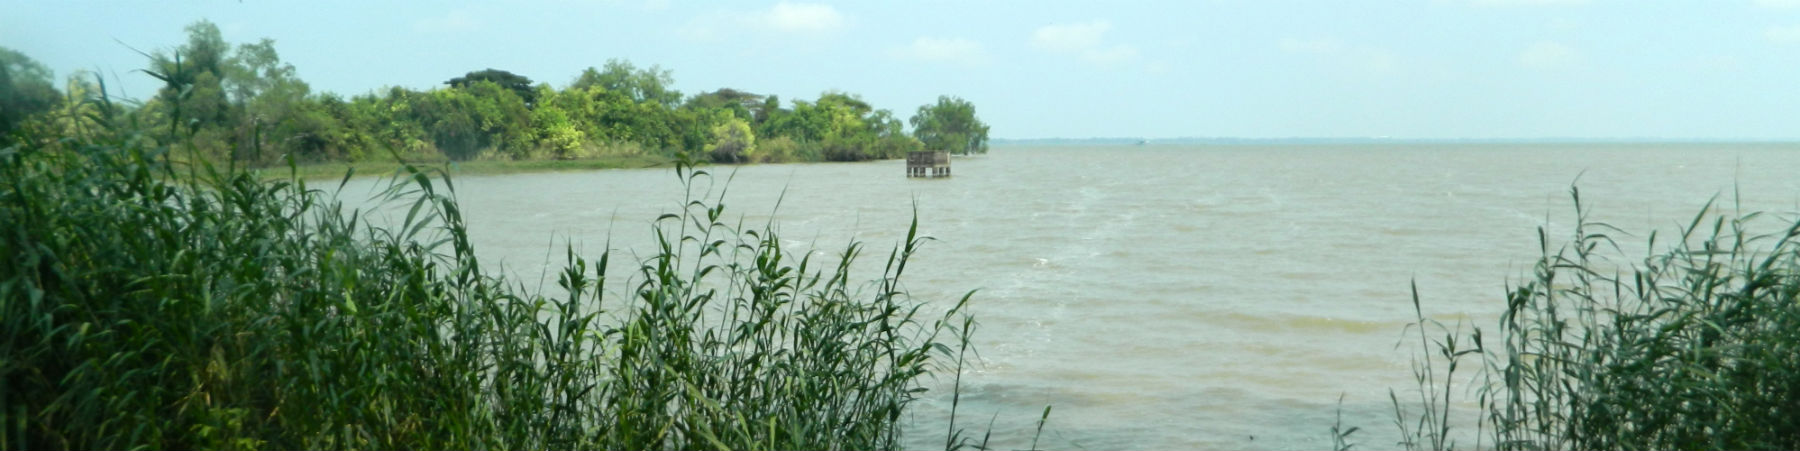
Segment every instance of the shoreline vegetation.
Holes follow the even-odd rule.
[[[336,180],[344,177],[347,173],[357,178],[389,176],[401,172],[408,166],[436,168],[454,176],[513,174],[524,173],[618,169],[673,168],[677,162],[674,157],[646,156],[601,157],[570,160],[529,160],[419,161],[405,163],[390,161],[325,162],[296,165],[292,167],[262,167],[264,179],[275,180],[295,175],[299,178],[311,181]]]
[[[336,164],[352,166],[405,162],[570,162],[518,164],[482,163],[470,165],[481,170],[632,167],[668,163],[684,153],[712,163],[855,161],[902,158],[910,151],[930,150],[966,154],[987,152],[989,127],[978,118],[973,103],[947,94],[918,107],[909,118],[871,104],[852,92],[826,91],[814,99],[790,100],[727,87],[690,95],[673,89],[673,72],[658,66],[643,68],[617,58],[586,69],[559,87],[494,67],[471,71],[424,90],[392,86],[353,96],[313,91],[293,66],[282,61],[273,40],[234,44],[225,41],[216,25],[202,20],[185,28],[187,41],[174,49],[145,54],[149,64],[141,72],[164,84],[151,98],[98,109],[92,99],[106,89],[102,78],[83,72],[70,74],[59,91],[49,70],[17,51],[1,48],[0,144],[22,137],[82,136],[102,122],[144,124],[141,139],[187,147],[181,157],[208,161],[221,166],[258,168]]]

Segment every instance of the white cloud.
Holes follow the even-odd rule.
[[[833,6],[822,4],[780,2],[768,11],[762,12],[755,19],[760,25],[774,30],[786,32],[828,32],[837,30],[845,26],[845,18]]]
[[[1764,30],[1764,37],[1773,42],[1780,44],[1800,44],[1800,25],[1795,26],[1779,27],[1770,27]]]
[[[464,9],[456,9],[448,12],[443,16],[428,17],[414,22],[414,30],[420,32],[465,32],[475,30],[481,25],[479,19]]]
[[[1104,21],[1065,25],[1049,25],[1041,27],[1034,32],[1033,42],[1043,48],[1061,51],[1082,51],[1099,46],[1104,35],[1111,27],[1111,23]]]
[[[689,40],[709,41],[750,32],[785,34],[825,34],[842,30],[848,26],[848,18],[830,5],[820,4],[781,2],[768,9],[752,11],[716,10],[694,18],[676,30],[677,34]]]
[[[1074,55],[1087,62],[1102,65],[1109,65],[1137,60],[1138,50],[1132,46],[1121,44],[1109,44],[1105,42],[1105,35],[1111,28],[1111,23],[1104,20],[1084,23],[1072,24],[1056,24],[1040,27],[1032,34],[1032,44],[1038,48],[1054,52]]]
[[[1760,7],[1775,9],[1783,9],[1800,8],[1800,0],[1754,0],[1753,3]]]
[[[1540,41],[1525,49],[1519,56],[1519,63],[1523,66],[1536,69],[1546,69],[1564,66],[1575,63],[1581,57],[1576,49],[1560,43],[1549,41]]]
[[[981,64],[986,58],[984,50],[980,43],[965,38],[952,38],[918,37],[911,44],[891,49],[890,54],[901,59],[931,62],[944,62],[971,65]]]

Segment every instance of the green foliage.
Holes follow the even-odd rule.
[[[65,85],[64,93],[52,109],[42,112],[37,118],[43,127],[38,132],[44,135],[85,138],[104,131],[104,124],[118,121],[121,111],[102,101],[99,95],[102,91],[99,83],[100,79],[94,74],[84,71],[80,71],[69,76]]]
[[[0,449],[228,448],[233,449],[719,449],[891,449],[900,446],[899,424],[934,369],[961,364],[973,323],[964,313],[969,296],[932,314],[901,291],[900,279],[923,243],[915,223],[872,282],[861,284],[851,269],[865,247],[852,242],[830,262],[784,248],[773,223],[754,228],[729,222],[722,198],[711,194],[705,171],[676,167],[691,200],[655,222],[655,248],[627,276],[608,274],[609,254],[590,260],[571,251],[552,292],[528,293],[516,283],[482,271],[451,181],[409,166],[397,173],[382,198],[403,220],[374,224],[298,179],[264,183],[256,173],[166,162],[166,148],[131,133],[108,133],[92,139],[38,140],[0,152],[0,255],[0,389]],[[951,447],[967,444],[953,428]]]
[[[727,88],[722,88],[716,91],[700,94],[689,98],[684,107],[695,110],[722,110],[729,111],[736,118],[749,121],[762,114],[765,107],[763,96]]]
[[[1529,279],[1508,289],[1496,345],[1487,347],[1478,328],[1457,344],[1462,333],[1443,331],[1444,339],[1419,345],[1432,355],[1421,365],[1453,368],[1464,358],[1480,358],[1482,373],[1474,394],[1485,411],[1477,420],[1494,446],[1503,449],[1794,449],[1800,445],[1800,331],[1800,222],[1756,213],[1718,215],[1710,202],[1666,244],[1651,233],[1647,241],[1648,259],[1632,260],[1612,237],[1623,232],[1588,218],[1578,191],[1572,190],[1577,220],[1570,242],[1555,245],[1543,229],[1539,230],[1540,257]],[[1407,443],[1408,447],[1448,449],[1451,376],[1444,374],[1441,398],[1422,397],[1429,441]],[[1423,382],[1422,391],[1436,391]]]
[[[656,66],[640,70],[628,61],[613,59],[606,61],[603,71],[590,67],[586,69],[571,83],[570,90],[583,90],[595,87],[622,94],[631,101],[637,103],[653,103],[672,108],[681,102],[682,96],[680,92],[668,89],[673,82],[672,71]]]
[[[755,138],[747,121],[732,116],[712,128],[712,141],[708,146],[708,152],[713,162],[739,163],[749,161],[756,161],[756,151]]]
[[[431,135],[415,109],[414,102],[422,94],[399,88],[389,88],[385,95],[370,94],[354,97],[343,107],[341,119],[347,131],[359,145],[348,149],[346,160],[360,161],[373,156],[384,156],[390,152],[404,157],[421,158],[435,156],[442,157],[431,143]]]
[[[193,151],[182,155],[228,166],[268,167],[289,162],[361,161],[386,158],[433,161],[568,159],[623,155],[649,155],[671,158],[682,154],[707,155],[716,161],[857,161],[898,158],[924,147],[889,110],[875,108],[855,94],[831,91],[784,109],[779,98],[724,87],[687,98],[672,88],[673,74],[660,67],[640,68],[625,60],[609,60],[600,68],[587,68],[562,91],[501,69],[473,71],[446,81],[445,87],[423,91],[397,87],[348,98],[313,91],[281,57],[270,39],[233,46],[224,40],[216,24],[202,20],[186,27],[187,42],[173,49],[152,54],[145,73],[164,82],[156,96],[138,107],[125,106],[111,113],[141,123],[168,124],[147,136],[160,143],[182,143]],[[18,129],[28,115],[48,115],[59,101],[44,69],[16,52],[4,51],[4,89],[1,130]],[[88,85],[69,84],[70,101],[42,123],[47,133],[78,134],[79,92],[93,92]],[[787,138],[777,153],[756,154],[755,142]]]
[[[22,53],[0,46],[0,147],[13,141],[12,132],[21,126],[28,117],[52,109],[62,99],[51,83],[51,71]]]
[[[585,138],[583,132],[579,130],[562,109],[553,105],[539,107],[532,112],[532,121],[538,146],[549,151],[553,159],[570,159],[582,157]]]
[[[490,82],[500,87],[511,91],[527,105],[535,105],[537,94],[529,78],[506,71],[490,68],[485,70],[469,72],[463,76],[450,79],[443,84],[455,88],[468,88],[480,82]]]
[[[959,154],[986,153],[988,149],[988,136],[989,127],[977,117],[972,103],[956,97],[940,96],[935,104],[922,106],[910,120],[914,128],[914,135],[929,150],[943,150]]]
[[[917,142],[902,132],[902,126],[889,111],[874,109],[858,96],[837,92],[828,92],[821,95],[817,102],[796,101],[793,110],[779,110],[771,113],[760,129],[760,136],[785,136],[816,150],[818,157],[828,161],[858,161],[904,157],[906,151],[919,148]]]
[[[758,143],[755,162],[781,163],[799,161],[815,161],[819,159],[816,148],[803,145],[788,136],[779,136],[772,139],[767,139]]]
[[[173,118],[171,133],[160,137],[172,143],[176,138],[173,132],[185,129],[190,134],[198,131],[201,127],[226,125],[229,104],[223,84],[226,74],[230,47],[223,39],[216,24],[203,20],[185,27],[189,41],[171,54],[159,52],[151,56],[151,66],[147,72],[163,81],[165,86],[158,91],[156,100],[166,118]]]
[[[429,134],[432,144],[446,156],[455,160],[466,160],[475,158],[480,152],[493,144],[493,136],[487,130],[488,118],[482,117],[483,110],[479,106],[480,101],[468,91],[457,89],[431,91],[417,98],[410,108]],[[486,112],[495,112],[495,108],[488,108]]]

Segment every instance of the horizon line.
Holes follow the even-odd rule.
[[[1555,143],[1561,142],[1576,143],[1610,142],[1619,143],[1800,143],[1800,137],[1781,138],[1719,137],[1684,137],[1680,138],[1660,137],[1492,137],[1470,138],[1366,137],[1300,136],[1292,137],[1179,137],[1157,138],[1117,136],[1097,137],[1000,138],[990,138],[991,142],[1069,141],[1092,142],[1139,142],[1147,144],[1178,142],[1219,142],[1223,143],[1242,142],[1378,142],[1411,143],[1462,142],[1503,143],[1512,142]]]

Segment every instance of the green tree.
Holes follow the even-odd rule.
[[[225,87],[234,102],[241,104],[273,92],[298,86],[300,95],[304,96],[309,89],[304,82],[300,81],[293,66],[282,62],[272,40],[265,38],[254,44],[241,44],[220,69],[226,74]]]
[[[762,106],[754,111],[753,120],[755,125],[760,127],[773,117],[778,115],[785,114],[787,111],[781,108],[781,104],[778,96],[771,94],[764,99]]]
[[[178,119],[191,134],[203,127],[227,124],[229,106],[223,84],[225,77],[229,47],[215,24],[203,20],[185,27],[189,40],[172,54],[159,52],[152,56],[150,73],[165,82],[155,97],[167,118]]]
[[[491,82],[501,87],[511,91],[522,100],[527,107],[534,107],[537,99],[537,94],[530,79],[507,71],[489,68],[484,70],[470,72],[461,77],[456,77],[443,83],[453,88],[466,88],[483,81]]]
[[[425,125],[426,118],[418,113],[415,103],[424,101],[426,94],[392,86],[383,94],[372,93],[355,97],[346,105],[340,119],[362,145],[348,148],[345,157],[356,160],[371,156],[385,156],[388,150],[406,157],[431,157],[433,147],[431,135]]]
[[[711,141],[707,148],[712,161],[719,162],[739,163],[754,160],[755,152],[755,138],[747,121],[741,118],[729,117],[711,128]]]
[[[892,115],[891,111],[883,109],[874,112],[868,117],[867,121],[874,136],[874,141],[868,152],[871,158],[880,159],[887,159],[904,158],[908,152],[919,150],[923,147],[919,140],[905,133],[905,123]]]
[[[914,129],[914,135],[927,149],[948,151],[959,154],[986,153],[988,149],[988,135],[989,127],[976,116],[975,108],[970,102],[956,97],[940,96],[935,104],[921,106],[910,121]]]
[[[272,40],[266,38],[252,44],[241,44],[220,68],[224,74],[223,88],[231,103],[229,124],[237,137],[237,151],[240,157],[257,164],[273,163],[279,155],[288,154],[307,160],[335,159],[343,155],[343,143],[332,137],[341,126],[339,118],[329,114],[320,103],[323,99],[312,98],[310,87],[296,75],[296,70],[292,65],[282,62]]]
[[[429,92],[409,104],[429,135],[432,143],[444,156],[454,160],[467,160],[475,158],[483,149],[491,146],[492,138],[485,130],[476,105],[477,101],[473,95],[461,89],[442,89]]]
[[[488,81],[482,80],[460,89],[472,94],[475,101],[471,105],[476,109],[475,116],[479,121],[482,132],[488,134],[496,150],[510,158],[516,159],[526,157],[526,153],[534,148],[532,129],[530,124],[531,114],[528,104],[512,88]]]
[[[729,111],[735,116],[746,121],[753,120],[764,106],[763,96],[729,88],[722,88],[715,91],[696,95],[688,99],[684,107],[699,110],[724,110]]]
[[[570,88],[580,90],[595,86],[601,87],[607,90],[621,93],[635,102],[653,102],[672,109],[680,103],[682,97],[681,92],[667,89],[673,82],[672,72],[659,66],[654,66],[641,70],[628,61],[611,58],[600,71],[590,66],[572,82]]]
[[[0,145],[10,144],[13,130],[18,127],[30,116],[49,110],[57,104],[60,97],[53,85],[51,71],[22,53],[0,46]]]
[[[533,110],[532,124],[534,128],[534,134],[538,147],[549,151],[552,157],[558,159],[579,158],[586,136],[574,123],[563,109],[554,105],[545,105]]]
[[[342,160],[347,158],[354,147],[368,144],[355,138],[356,134],[346,128],[341,118],[347,116],[346,103],[335,95],[321,95],[295,103],[291,110],[285,112],[281,121],[261,128],[264,137],[273,137],[280,151],[306,161]],[[257,160],[262,163],[271,163],[267,160]]]

